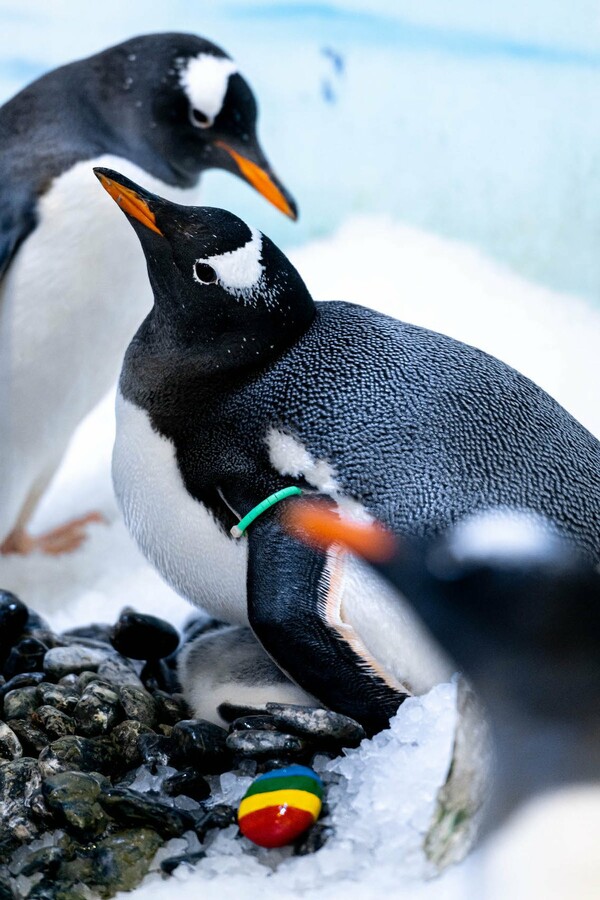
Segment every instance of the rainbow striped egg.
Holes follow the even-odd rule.
[[[270,848],[282,846],[291,843],[317,820],[322,806],[323,785],[318,775],[310,768],[298,764],[271,771],[256,778],[242,799],[238,812],[238,821],[241,833],[257,845]]]

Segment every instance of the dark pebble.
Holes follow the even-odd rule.
[[[118,694],[112,687],[96,682],[92,682],[84,689],[73,714],[78,723],[78,728],[81,734],[88,737],[102,735],[110,731],[113,727],[123,716]]]
[[[181,692],[181,686],[177,676],[176,670],[167,664],[166,660],[160,659],[161,660],[150,661],[145,664],[140,674],[141,680],[148,689],[154,691],[159,690],[163,690],[169,693]]]
[[[190,718],[191,712],[183,696],[178,693],[172,695],[157,688],[153,693],[157,711],[157,719],[159,723],[174,725],[181,720]]]
[[[29,616],[29,612],[25,604],[15,595],[9,591],[4,590],[0,590],[0,646],[8,648],[19,638],[27,622]]]
[[[50,742],[48,735],[34,724],[31,719],[10,719],[10,726],[14,732],[18,737],[24,752],[28,756],[37,756]]]
[[[46,778],[61,772],[75,770],[89,772],[100,772],[104,774],[111,774],[118,768],[119,762],[117,753],[109,739],[92,739],[75,735],[64,737],[52,742],[40,753],[39,760],[40,769]]]
[[[179,644],[179,635],[175,628],[164,620],[153,616],[140,613],[130,608],[125,608],[114,627],[111,640],[113,647],[124,656],[134,659],[147,660],[157,660],[170,655],[176,650]]]
[[[45,682],[39,685],[39,692],[41,699],[43,705],[51,706],[60,711],[69,714],[73,712],[80,698],[79,692],[73,688],[60,684],[54,684],[50,682]]]
[[[35,686],[29,686],[12,690],[5,694],[3,699],[4,715],[4,719],[8,720],[15,718],[23,719],[29,717],[39,705],[40,699],[39,689]]]
[[[225,730],[205,720],[181,720],[173,728],[172,737],[176,744],[179,758],[184,765],[194,767],[202,774],[216,774],[226,771],[231,765],[231,755],[226,743],[227,734]]]
[[[48,648],[46,644],[33,637],[29,637],[21,640],[13,646],[4,665],[3,671],[6,678],[10,679],[18,674],[25,673],[38,672],[43,670],[44,658]]]
[[[98,837],[104,833],[109,822],[107,816],[97,801],[102,787],[110,783],[103,776],[96,773],[92,775],[77,771],[67,771],[44,779],[42,787],[43,795],[47,805],[53,812],[59,824],[65,827],[77,837],[85,841]]]
[[[122,685],[119,689],[119,696],[121,704],[128,719],[137,720],[150,727],[153,727],[157,720],[157,709],[155,701],[151,694],[147,690],[131,685]]]
[[[160,865],[161,871],[169,876],[182,864],[187,865],[191,868],[194,868],[197,863],[207,856],[205,851],[200,850],[193,853],[185,854],[175,857],[171,857],[162,861]]]
[[[294,855],[299,856],[307,855],[315,852],[323,847],[334,830],[329,826],[317,823],[306,832],[294,847]]]
[[[39,872],[50,878],[56,875],[61,864],[65,859],[67,855],[61,847],[55,846],[48,846],[29,853],[23,865],[19,871],[19,874],[29,877]]]
[[[226,828],[237,822],[237,812],[233,807],[223,804],[217,804],[205,812],[199,811],[192,814],[195,820],[194,827],[194,832],[202,842],[208,831],[214,828],[221,829]]]
[[[45,681],[47,675],[43,672],[28,672],[16,675],[12,678],[4,683],[0,688],[0,700],[2,700],[6,694],[12,690],[23,687],[36,686]]]
[[[147,736],[156,737],[151,729],[139,721],[126,719],[115,727],[110,735],[119,763],[119,768],[131,768],[139,765],[143,758],[140,748],[140,739]]]
[[[247,716],[243,716],[234,720],[230,725],[229,732],[248,730],[275,731],[279,730],[273,717],[269,715],[251,715]]]
[[[147,827],[138,827],[114,832],[96,843],[87,860],[76,859],[64,868],[71,869],[78,881],[83,882],[92,889],[93,893],[105,897],[111,897],[118,891],[130,891],[137,886],[148,870],[153,857],[163,842],[157,831]],[[80,900],[77,894],[65,893],[60,900]],[[87,891],[82,897],[89,898]]]
[[[168,796],[173,797],[183,795],[191,798],[200,802],[209,797],[211,792],[208,782],[192,768],[186,768],[165,779],[162,786],[163,792]]]
[[[255,715],[267,715],[267,709],[260,707],[251,707],[244,705],[238,705],[227,703],[222,703],[217,708],[217,712],[225,722],[230,723],[239,718]]]
[[[42,779],[36,760],[24,757],[7,763],[0,767],[0,833],[4,839],[9,836],[17,838],[19,842],[28,842],[37,836],[38,829],[33,819],[43,806],[41,790]]]
[[[110,683],[114,686],[120,686],[128,684],[140,687],[143,686],[141,681],[132,663],[115,655],[105,660],[98,668],[98,675],[104,680]]]
[[[0,900],[17,900],[16,894],[13,890],[8,876],[4,876],[3,874],[0,874]]]
[[[152,772],[156,771],[156,766],[168,766],[177,754],[177,746],[171,737],[157,734],[141,734],[138,740],[138,747],[141,758],[144,764],[149,767]]]
[[[234,753],[253,758],[272,757],[282,756],[287,757],[293,757],[303,755],[307,750],[309,745],[305,740],[297,736],[276,732],[256,730],[252,731],[234,731],[227,738],[227,746]]]
[[[17,736],[12,728],[4,722],[0,721],[0,766],[3,760],[13,760],[22,757],[23,753],[23,748]]]
[[[354,720],[341,714],[325,709],[320,708],[287,704],[267,703],[267,709],[278,726],[293,733],[315,739],[334,742],[340,746],[355,747],[366,737],[366,733],[360,724]]]
[[[65,713],[50,705],[42,705],[32,714],[32,722],[34,726],[41,728],[52,741],[64,736],[76,734],[76,725],[74,719]]]
[[[195,819],[188,811],[177,809],[167,805],[147,795],[143,795],[127,788],[120,787],[103,790],[99,797],[99,801],[111,817],[127,825],[139,825],[152,827],[161,835],[166,838],[179,837],[186,831],[194,829],[195,825]]]

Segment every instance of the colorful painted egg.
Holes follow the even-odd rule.
[[[242,799],[238,812],[238,821],[241,832],[257,845],[270,848],[282,846],[291,843],[315,822],[320,813],[322,805],[323,785],[318,775],[310,768],[298,764],[274,770],[256,778]]]

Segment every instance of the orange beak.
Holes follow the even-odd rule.
[[[96,172],[96,175],[104,188],[126,214],[137,220],[151,230],[162,236],[162,233],[156,224],[156,217],[146,202],[135,191],[120,184],[114,180],[109,178],[102,173]]]
[[[243,177],[263,196],[273,205],[291,219],[296,220],[297,215],[290,205],[282,192],[273,181],[271,177],[265,170],[249,159],[243,156],[227,144],[221,141],[216,141],[215,145],[226,151],[233,159],[237,165]]]
[[[286,513],[285,524],[294,535],[310,545],[325,550],[331,543],[338,543],[368,560],[374,562],[383,562],[391,558],[396,548],[396,541],[393,535],[377,523],[361,524],[342,519],[325,504],[308,503],[298,503]]]

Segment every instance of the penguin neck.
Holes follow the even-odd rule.
[[[123,394],[151,413],[156,410],[163,414],[167,405],[175,416],[186,408],[185,400],[192,393],[197,400],[226,394],[256,377],[286,353],[311,328],[317,309],[312,301],[292,322],[287,318],[284,328],[278,328],[277,316],[270,322],[262,318],[256,327],[226,331],[220,322],[204,323],[195,328],[172,320],[155,306],[136,334],[126,353],[120,384]]]

